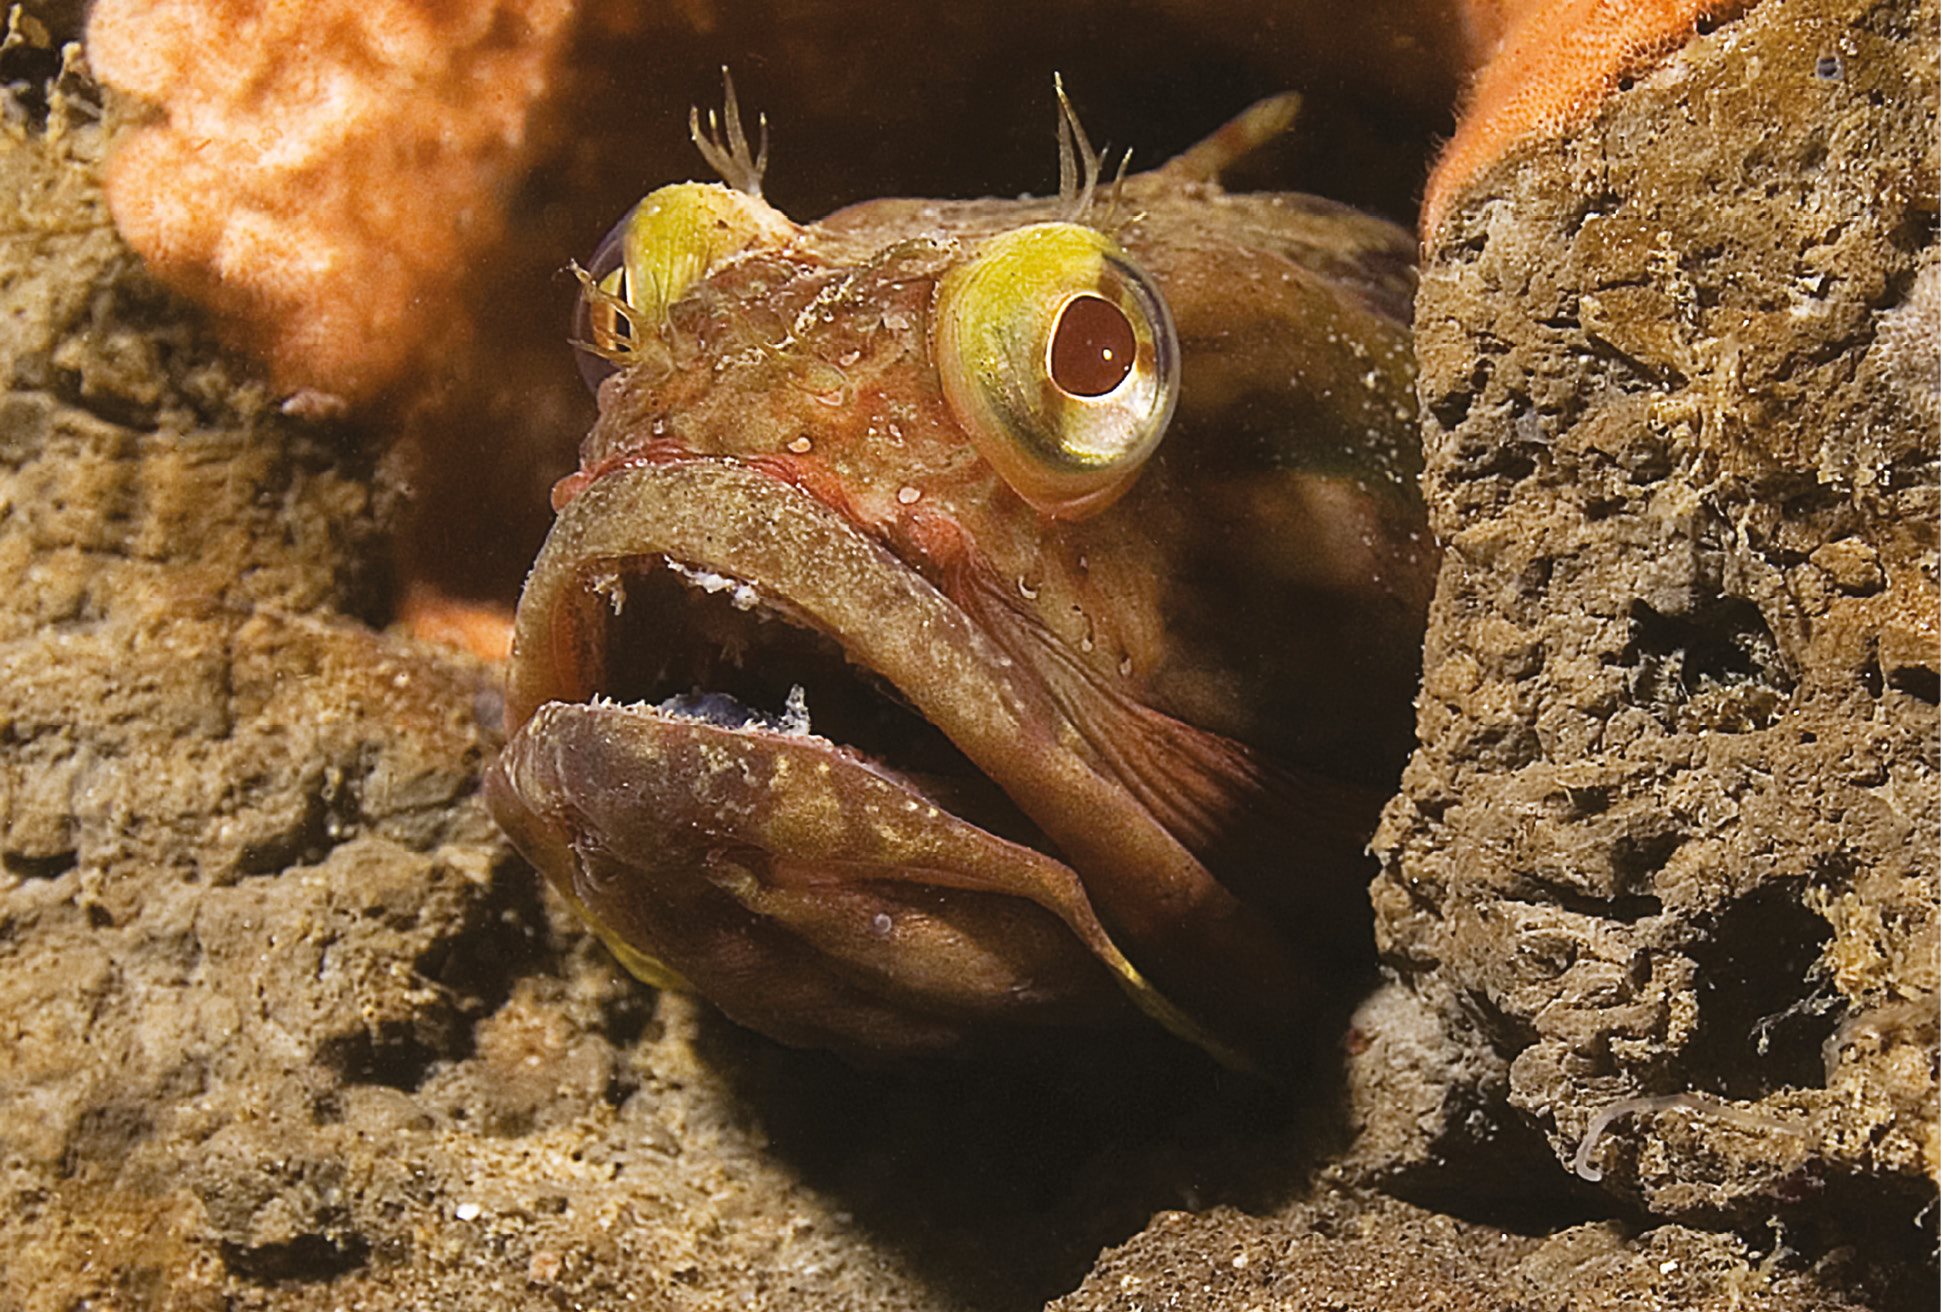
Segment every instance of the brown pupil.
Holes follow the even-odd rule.
[[[1115,390],[1131,371],[1138,346],[1133,329],[1122,309],[1098,296],[1085,295],[1074,298],[1062,310],[1052,338],[1050,350],[1050,371],[1053,382],[1066,393],[1079,396],[1100,396]]]

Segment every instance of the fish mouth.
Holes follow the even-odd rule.
[[[823,753],[871,771],[984,831],[1057,858],[1055,844],[943,732],[917,711],[889,680],[851,660],[842,643],[778,597],[749,582],[658,552],[594,563],[584,568],[574,625],[600,635],[584,650],[599,657],[598,667],[576,671],[590,694],[583,700],[606,714],[659,721],[703,735],[736,735],[762,741],[786,740],[806,752]]]
[[[1235,1066],[1301,991],[1285,949],[1095,758],[1044,683],[960,606],[835,509],[775,476],[727,459],[691,457],[619,467],[593,480],[562,510],[521,598],[508,686],[509,743],[486,777],[487,798],[502,826],[639,976],[697,988],[738,1019],[786,1041],[870,1049],[948,1047],[995,1019],[1050,1025],[1102,1023],[1132,1004]]]

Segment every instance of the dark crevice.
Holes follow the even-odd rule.
[[[627,1069],[617,1069],[609,1078],[602,1092],[603,1101],[611,1108],[617,1109],[623,1106],[642,1086],[642,1082],[638,1075]]]
[[[446,1031],[436,1043],[424,1031],[433,1027],[410,1023],[383,1023],[375,1028],[331,1037],[318,1046],[317,1059],[346,1083],[380,1085],[411,1093],[420,1087],[434,1063],[442,1059],[462,1059],[471,1049],[469,1032],[449,1024],[435,1027]]]
[[[335,844],[327,800],[319,793],[313,792],[304,798],[302,816],[297,822],[242,847],[236,859],[236,873],[246,876],[275,875],[294,867],[321,863]]]
[[[46,854],[27,854],[16,852],[0,853],[0,866],[8,873],[24,879],[56,879],[78,866],[78,853],[70,850]]]
[[[659,1027],[656,1023],[656,995],[648,989],[630,987],[619,990],[600,1007],[599,1030],[616,1049],[630,1049],[645,1039],[659,1038]]]
[[[140,432],[152,432],[158,427],[159,411],[154,403],[111,392],[93,389],[88,386],[88,380],[81,372],[50,366],[47,372],[47,390],[65,405],[114,427]],[[92,328],[80,324],[81,332],[92,336]]]
[[[1669,830],[1653,833],[1627,834],[1619,838],[1613,846],[1611,857],[1612,869],[1620,887],[1631,889],[1647,886],[1654,875],[1661,871],[1685,841],[1684,833]]]
[[[1455,430],[1466,420],[1478,396],[1478,390],[1471,385],[1439,395],[1430,401],[1428,407],[1430,415],[1446,430]]]
[[[50,111],[52,91],[61,74],[63,62],[58,43],[51,40],[47,45],[37,45],[30,41],[15,45],[0,54],[0,94],[6,97],[6,116],[31,132],[40,133],[46,129]]]
[[[354,1232],[304,1233],[287,1241],[250,1247],[227,1242],[220,1246],[225,1265],[235,1274],[260,1283],[313,1282],[335,1279],[365,1264],[371,1247],[363,1236]]]
[[[1564,819],[1584,819],[1606,812],[1612,804],[1614,789],[1606,785],[1593,785],[1577,786],[1565,785],[1552,794],[1548,800],[1552,808]]]
[[[1821,955],[1832,936],[1831,926],[1802,903],[1799,882],[1767,883],[1719,910],[1712,918],[1705,937],[1686,950],[1697,968],[1700,1020],[1685,1056],[1694,1086],[1732,1099],[1757,1099],[1783,1088],[1819,1087],[1824,1081],[1823,1045],[1837,1027],[1840,1011],[1822,975]]]
[[[1630,614],[1631,638],[1620,659],[1634,670],[1630,690],[1637,703],[1657,712],[1672,728],[1743,732],[1768,726],[1796,684],[1779,651],[1779,644],[1756,604],[1745,598],[1726,596],[1703,601],[1680,613],[1663,613],[1641,600],[1633,603]]]
[[[1885,689],[1885,682],[1881,666],[1875,651],[1862,666],[1859,672],[1859,678],[1861,686],[1871,700],[1880,701]]]
[[[1662,899],[1648,893],[1618,893],[1607,895],[1585,892],[1581,888],[1565,886],[1544,879],[1541,883],[1541,899],[1511,899],[1532,907],[1557,908],[1572,914],[1624,924],[1633,924],[1663,912]]]
[[[1490,1046],[1500,1053],[1512,1054],[1521,1052],[1536,1043],[1540,1036],[1531,1018],[1507,1011],[1485,992],[1479,989],[1466,989],[1461,996],[1464,1016],[1475,1024],[1476,1028],[1489,1038]]]
[[[1537,459],[1535,453],[1507,444],[1476,451],[1473,458],[1450,470],[1447,476],[1453,481],[1473,481],[1491,477],[1500,477],[1514,483],[1528,479],[1536,471]]]
[[[1893,669],[1887,676],[1888,685],[1929,705],[1934,705],[1941,701],[1941,671],[1925,666],[1903,666]]]
[[[452,991],[469,1015],[487,1015],[503,1004],[517,979],[537,968],[546,950],[546,915],[537,878],[523,863],[509,862],[496,868],[487,894],[468,903],[461,920],[446,933],[440,935],[413,963],[418,974]]]
[[[1487,1091],[1461,1117],[1447,1116],[1444,1123],[1461,1126],[1461,1138],[1438,1142],[1432,1163],[1396,1174],[1379,1182],[1382,1193],[1468,1222],[1526,1236],[1544,1236],[1572,1226],[1611,1219],[1616,1203],[1609,1194],[1555,1169],[1555,1155],[1541,1129],[1508,1106],[1498,1091]]]
[[[1606,380],[1606,388],[1629,394],[1650,387],[1675,392],[1687,387],[1690,381],[1687,375],[1667,361],[1645,359],[1626,350],[1616,343],[1594,332],[1586,332],[1583,340],[1590,356],[1621,367],[1619,375]]]

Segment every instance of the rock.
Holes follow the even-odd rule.
[[[485,670],[370,627],[389,612],[385,542],[399,502],[371,434],[316,397],[279,404],[131,259],[101,207],[97,94],[57,43],[80,28],[80,5],[30,6],[57,44],[8,43],[0,197],[0,675],[0,1308],[751,1306],[942,1310],[1125,1307],[1459,1307],[1896,1308],[1932,1289],[1912,1225],[1934,1174],[1934,427],[1936,420],[1932,4],[1771,0],[1619,98],[1587,139],[1485,178],[1429,272],[1422,305],[1433,497],[1449,544],[1418,756],[1386,824],[1377,906],[1393,981],[1359,1008],[1342,1067],[1293,1092],[1243,1087],[1176,1054],[1076,1051],[1066,1069],[864,1070],[777,1048],[626,978],[491,831],[473,790],[497,717]],[[793,7],[770,60],[846,139],[883,92],[851,33],[879,33],[882,8]],[[1162,0],[1170,24],[1090,54],[1101,87],[1123,63],[1251,70],[1243,99],[1281,76],[1239,0],[1214,6],[1252,54],[1186,42],[1191,0]],[[481,299],[557,352],[541,286],[599,225],[543,205],[516,215],[530,245]],[[926,141],[961,116],[960,90],[994,74],[1042,85],[1004,26],[971,10],[950,83],[902,81]],[[1015,187],[1050,177],[1049,132],[1020,120],[976,129],[977,172],[928,150],[918,180]],[[694,84],[655,84],[668,116],[713,86],[707,5],[675,5],[643,31],[601,33],[619,51],[686,41]],[[572,188],[636,191],[639,116],[611,124]],[[1319,153],[1352,160],[1382,134],[1336,112]],[[876,176],[873,136],[844,176],[804,149],[808,190]],[[525,366],[469,413],[509,426]],[[1131,75],[1112,95],[1179,117]],[[888,23],[909,42],[932,35],[916,8]],[[522,422],[579,432],[563,402]],[[1601,1188],[1568,1172],[1600,1115],[1585,1161]],[[721,8],[737,42],[762,23]]]
[[[1460,1312],[1480,1308],[1513,1308],[1530,1312],[1599,1312],[1643,1308],[1699,1312],[1851,1312],[1878,1306],[1867,1293],[1843,1292],[1852,1273],[1780,1270],[1770,1248],[1763,1254],[1733,1236],[1669,1225],[1635,1235],[1612,1223],[1584,1224],[1541,1238],[1421,1209],[1388,1197],[1326,1192],[1261,1218],[1219,1208],[1202,1215],[1166,1214],[1131,1242],[1106,1253],[1079,1290],[1050,1304],[1047,1312],[1124,1312],[1159,1307],[1186,1312],[1288,1312],[1316,1308],[1379,1308],[1386,1312]]]
[[[1572,1165],[1654,1214],[1690,1224],[1758,1226],[1774,1215],[1862,1243],[1912,1247],[1941,1162],[1936,1125],[1937,660],[1936,153],[1935,5],[1769,0],[1612,100],[1593,129],[1564,146],[1509,161],[1473,193],[1425,271],[1416,320],[1431,518],[1448,551],[1431,618],[1417,750],[1376,841],[1384,866],[1373,892],[1384,959],[1453,1035],[1477,1036],[1507,1069],[1507,1102],[1548,1139],[1559,1176]],[[1436,1149],[1457,1160],[1489,1156],[1469,1125],[1446,1117]]]

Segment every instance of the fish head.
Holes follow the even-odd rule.
[[[585,275],[580,337],[600,370],[600,412],[520,603],[508,694],[511,736],[486,785],[500,823],[637,975],[703,993],[737,1019],[787,1042],[861,1051],[954,1051],[1013,1033],[1150,1018],[1234,1065],[1272,1064],[1338,967],[1366,875],[1362,846],[1405,750],[1433,550],[1416,496],[1406,233],[1315,198],[1243,196],[1164,170],[1127,179],[1112,202],[878,200],[798,225],[746,190],[682,183],[643,200]]]

